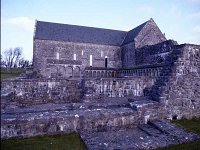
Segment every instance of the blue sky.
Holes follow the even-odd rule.
[[[167,39],[175,39],[179,44],[184,43],[200,44],[200,0],[1,0],[1,52],[8,48],[23,47],[23,56],[27,59],[31,60],[33,51],[33,36],[35,20],[54,22],[87,26],[104,28],[122,30],[126,31],[130,30],[151,18],[153,18],[162,31],[166,35]]]

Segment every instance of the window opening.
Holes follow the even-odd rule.
[[[90,55],[90,65],[92,68],[92,55]]]

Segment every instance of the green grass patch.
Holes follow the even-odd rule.
[[[174,145],[166,148],[158,149],[156,150],[200,150],[200,141],[195,141],[197,142],[191,142],[185,143],[178,145]]]
[[[22,68],[1,68],[1,73],[12,73],[17,74],[18,73],[19,74],[26,71],[28,69]]]
[[[74,133],[70,134],[67,134],[69,135],[64,134],[48,136],[41,136],[29,138],[19,139],[13,139],[5,140],[1,140],[1,150],[86,150],[86,147],[84,143],[81,139],[79,135],[80,134]]]
[[[200,118],[194,118],[196,119],[186,120],[188,119],[177,120],[173,120],[172,123],[174,123],[180,127],[192,132],[200,135]],[[175,145],[160,149],[157,150],[200,150],[200,141],[194,141],[196,142],[192,142],[184,143],[179,145]]]
[[[1,68],[1,79],[11,78],[19,76],[20,74],[26,72],[26,69],[24,68]]]
[[[171,121],[174,123],[180,127],[181,127],[187,130],[191,131],[200,135],[200,118],[196,119],[198,118],[196,118],[189,120],[185,119],[181,120],[177,120]]]
[[[15,73],[1,73],[1,79],[11,78],[19,76],[21,74]]]

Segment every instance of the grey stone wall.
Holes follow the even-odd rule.
[[[98,98],[107,97],[123,97],[140,96],[144,96],[144,91],[149,88],[153,86],[155,81],[161,75],[164,65],[158,64],[160,65],[154,65],[138,66],[133,68],[116,70],[112,70],[108,68],[107,70],[103,70],[103,68],[98,68],[85,71],[87,72],[84,80],[85,92],[85,96],[88,97]]]
[[[143,76],[144,77],[151,77],[155,78],[159,77],[163,68],[164,64],[158,64],[156,65],[148,65],[138,66],[131,68],[124,69],[118,70],[117,75],[117,76],[122,78],[125,77],[137,77],[135,78]]]
[[[160,30],[153,20],[151,20],[146,23],[146,24],[136,37],[132,42],[122,46],[122,58],[121,56],[122,62],[122,67],[125,68],[129,67],[133,67],[139,64],[141,65],[141,59],[147,61],[150,59],[147,57],[150,52],[149,51],[145,51],[147,46],[154,45],[166,41],[166,39],[165,37]],[[158,50],[159,48],[159,46],[156,45],[156,52],[160,52],[162,50]],[[169,48],[166,45],[166,48],[165,49]],[[155,58],[153,58],[149,60],[153,60]],[[154,49],[153,51],[155,51]]]
[[[122,46],[122,54],[121,58],[122,62],[122,67],[124,68],[131,67],[135,66],[136,59],[135,54],[135,43],[133,42],[130,43]]]
[[[147,123],[147,120],[158,118],[158,113],[157,111],[159,104],[151,101],[140,104],[142,103],[132,102],[131,104],[127,103],[123,103],[126,105],[123,107],[119,107],[117,103],[112,105],[105,108],[105,104],[92,104],[87,106],[87,104],[80,103],[69,105],[65,104],[61,106],[51,105],[41,105],[41,107],[35,107],[35,111],[33,108],[24,110],[16,109],[13,111],[8,110],[6,114],[2,114],[1,127],[1,138],[22,137],[27,137],[47,134],[48,135],[62,133],[81,132],[90,131],[88,132],[101,131],[108,131],[111,129],[117,129],[125,127],[133,127],[139,124]]]
[[[93,44],[85,43],[78,43],[68,42],[56,41],[40,40],[34,39],[34,50],[33,61],[34,69],[35,69],[41,73],[44,77],[50,77],[52,73],[55,74],[57,73],[64,77],[69,77],[73,75],[73,73],[76,74],[81,74],[85,68],[90,66],[90,55],[92,55],[92,66],[95,67],[105,67],[105,58],[107,55],[108,61],[108,67],[114,68],[118,68],[121,67],[121,48],[116,46],[102,45]],[[74,60],[74,54],[76,54],[76,60]],[[61,60],[59,61],[56,60]],[[58,62],[56,63],[53,62]]]
[[[160,77],[156,80],[155,84],[151,87],[150,92],[152,99],[159,101],[164,105],[163,109],[168,118],[177,118],[179,119],[183,117],[186,118],[190,118],[195,116],[200,118],[200,60],[200,45],[193,45],[185,44],[181,45],[175,46],[173,52],[168,56],[167,61],[168,65],[164,67]]]
[[[144,96],[143,90],[146,88],[150,87],[154,84],[155,80],[155,78],[149,77],[141,77],[137,76],[139,77],[125,78],[110,78],[92,79],[85,79],[85,96],[88,97],[96,98],[115,97],[125,97],[140,96]]]
[[[31,115],[33,116],[23,115],[19,116],[17,119],[9,120],[10,119],[2,121],[1,132],[1,138],[20,137],[26,137],[49,134],[68,133],[76,132],[78,131],[80,132],[85,130],[89,131],[93,131],[97,130],[101,126],[106,126],[110,127],[115,126],[122,126],[134,124],[139,122],[139,117],[137,113],[132,113],[131,109],[127,111],[121,109],[121,111],[116,112],[108,110],[94,111],[87,112],[82,110],[74,112],[67,111],[54,113],[49,112],[45,113],[44,112],[33,114]],[[112,115],[106,115],[106,111],[108,114],[112,112]],[[123,125],[122,123],[123,120]]]
[[[135,48],[140,48],[146,45],[153,45],[167,40],[166,39],[165,37],[160,30],[156,24],[153,20],[152,18],[151,20],[147,22],[147,23],[143,28],[140,33],[139,33],[135,39]]]
[[[164,63],[165,60],[168,55],[172,52],[174,45],[177,45],[177,42],[172,40],[168,40],[154,45],[149,46],[145,46],[141,48],[136,49],[135,52],[136,61],[136,65],[155,64]]]
[[[1,83],[1,95],[2,101],[1,106],[4,110],[5,107],[21,107],[47,103],[63,103],[76,102],[80,101],[80,100],[83,95],[82,87],[82,83],[81,80],[67,80],[59,79],[61,80],[55,79],[26,79],[21,80],[20,79],[16,80],[3,80]]]
[[[147,66],[143,66],[143,68],[126,69],[120,70],[123,78],[109,78],[95,77],[93,71],[92,76],[94,78],[86,78],[82,80],[50,79],[27,79],[3,80],[1,83],[1,106],[3,109],[1,128],[1,137],[6,138],[23,136],[24,137],[48,134],[67,133],[86,130],[93,131],[100,130],[103,128],[128,126],[142,123],[146,123],[149,119],[166,118],[170,119],[175,118],[179,119],[182,118],[200,117],[200,46],[185,44],[183,45],[175,45],[171,47],[172,49],[165,59],[164,65],[155,65],[152,69]],[[127,107],[117,107],[109,109],[103,107],[98,107],[91,109],[93,105],[99,106],[98,99],[108,97],[131,97],[133,96],[149,96],[150,99],[156,101],[150,105],[142,104],[142,108],[138,105],[141,101],[133,101],[133,103],[130,98]],[[70,103],[70,105],[59,111],[50,109],[36,112],[32,109],[26,112],[13,113],[17,108],[31,105],[49,103]],[[81,100],[83,93],[90,100],[96,100],[90,106],[86,107],[87,103],[75,103]],[[61,64],[66,62],[51,60],[48,61]],[[72,61],[71,63],[77,64],[80,62]],[[108,68],[106,71],[113,71]],[[97,73],[99,68],[96,68]],[[76,105],[81,106],[76,108]]]

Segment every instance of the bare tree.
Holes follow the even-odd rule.
[[[5,67],[5,61],[3,60],[3,56],[1,54],[1,67]]]
[[[12,48],[9,49],[4,51],[4,64],[6,68],[18,67],[18,63],[21,57],[22,53],[22,48],[17,47],[17,48],[12,49]]]
[[[18,62],[22,54],[22,49],[20,48],[15,48],[14,51],[13,66],[16,67],[17,67]]]
[[[26,60],[22,58],[21,58],[18,63],[18,67],[21,68],[28,68],[32,67],[32,61]]]

